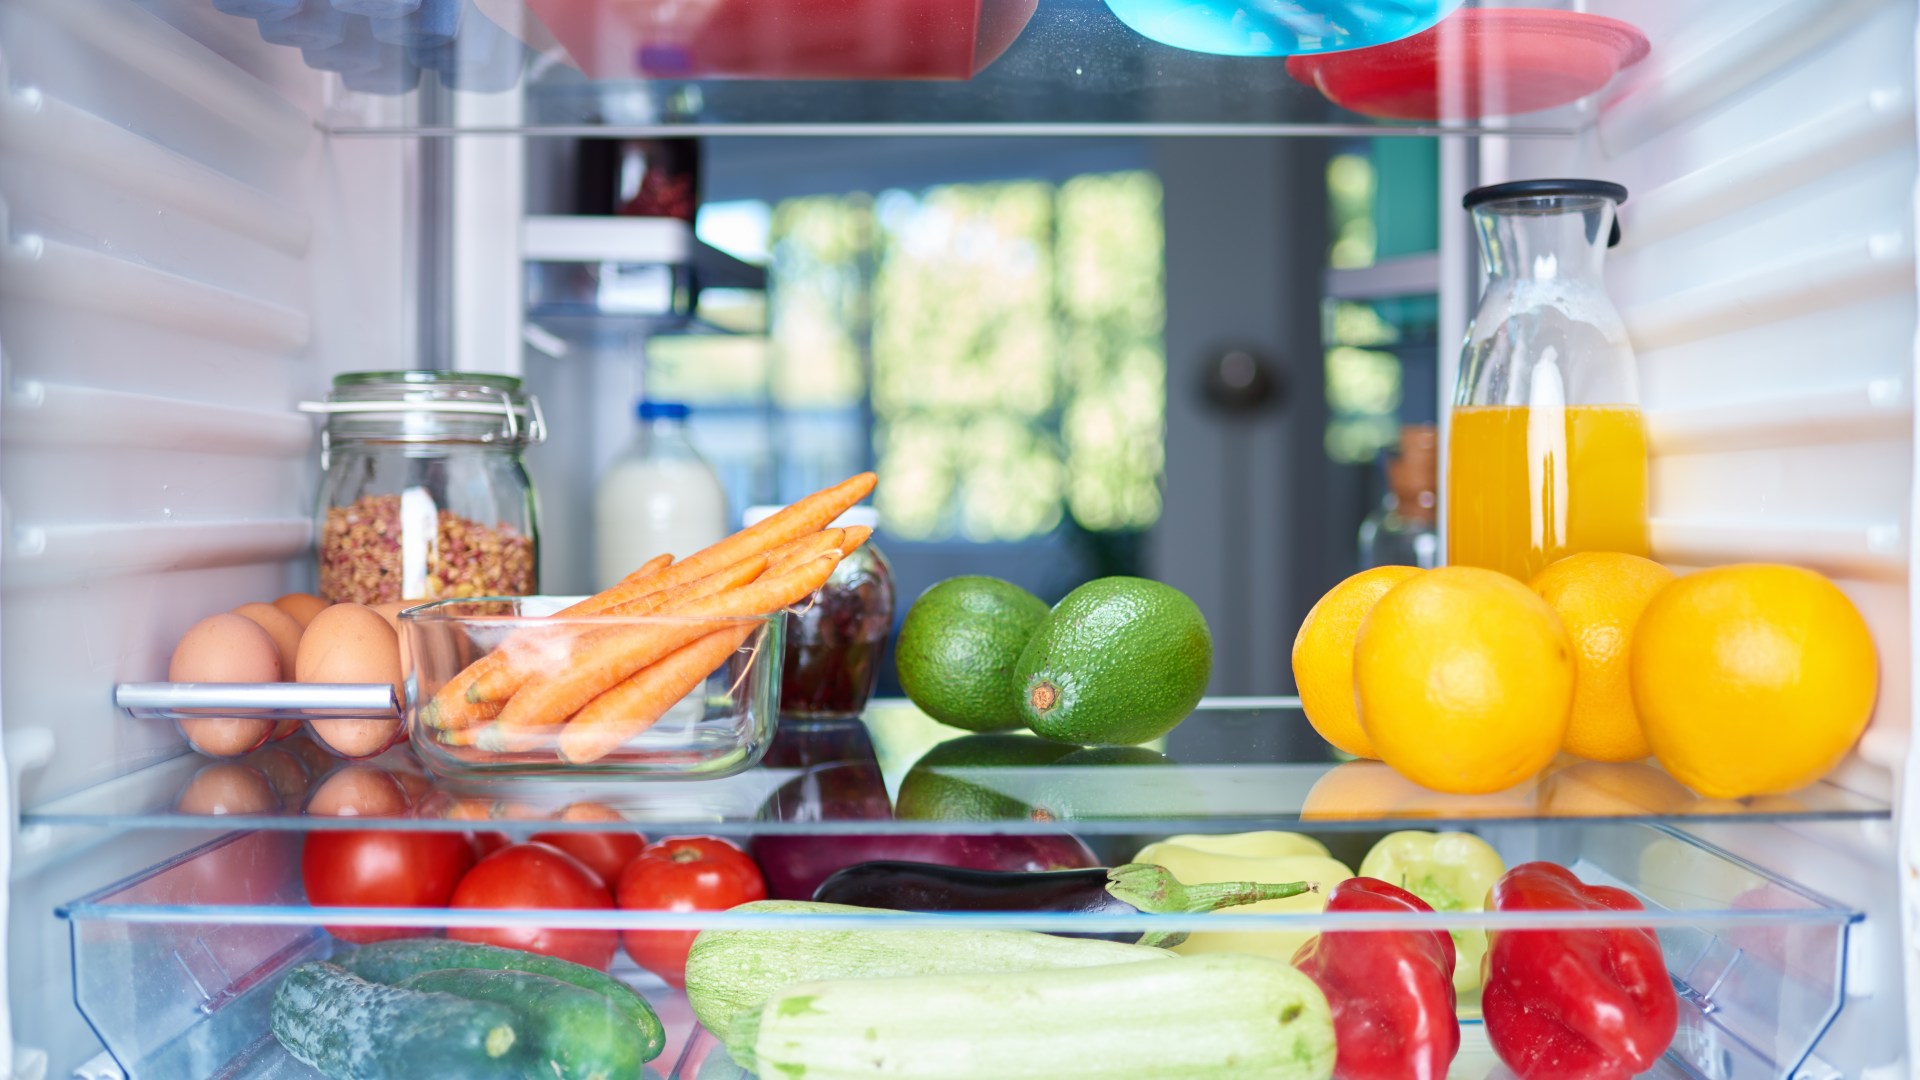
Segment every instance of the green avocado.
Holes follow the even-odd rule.
[[[1032,635],[1013,669],[1020,711],[1031,730],[1045,738],[1066,743],[1097,745],[1133,745],[1161,737],[1184,720],[1202,697],[1211,675],[1212,644],[1205,618],[1190,598],[1170,586],[1137,577],[1107,577],[1088,582],[1067,595]]]
[[[985,576],[962,576],[937,583],[920,596],[906,615],[896,648],[896,664],[903,690],[916,706],[940,722],[971,731],[991,732],[1018,728],[1022,721],[1012,679],[1013,667],[1034,630],[1049,614],[1045,602],[1009,582]]]

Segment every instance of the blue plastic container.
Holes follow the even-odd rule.
[[[1429,29],[1461,4],[1462,0],[1105,0],[1112,12],[1132,29],[1153,40],[1185,50],[1229,56],[1281,56],[1339,51],[1385,44]]]
[[[459,32],[467,4],[466,0],[421,0],[419,7],[407,14],[393,17],[375,18],[372,23],[374,35],[383,42],[415,48],[430,48],[446,44],[454,39]]]
[[[338,10],[351,14],[379,18],[399,18],[410,14],[420,7],[421,0],[332,0],[333,6]]]
[[[215,9],[225,14],[247,18],[272,17],[286,14],[300,7],[301,0],[212,0]]]
[[[275,15],[261,16],[257,19],[260,37],[271,44],[304,48],[324,48],[338,45],[344,40],[348,16],[336,10],[325,0],[303,0],[299,7]]]
[[[407,52],[410,60],[422,68],[435,70],[447,88],[475,92],[500,92],[512,89],[519,82],[527,52],[519,40],[501,28],[476,9],[469,8],[462,19],[460,33],[451,42],[430,46],[409,46]]]
[[[391,50],[404,61],[404,50],[375,40],[368,19],[361,16],[349,16],[342,42],[329,46],[312,46],[301,49],[303,58],[308,66],[315,69],[341,73],[374,71],[384,67],[388,60],[385,50]]]

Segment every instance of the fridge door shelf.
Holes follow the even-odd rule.
[[[269,744],[244,758],[216,761],[188,753],[84,789],[30,804],[22,814],[25,824],[120,829],[203,829],[213,822],[272,830],[358,829],[461,830],[483,819],[489,828],[521,837],[537,831],[597,831],[611,814],[656,834],[775,835],[1072,834],[1084,836],[1309,828],[1325,831],[1362,831],[1401,824],[1432,829],[1448,823],[1623,820],[1740,821],[1889,820],[1888,800],[1823,780],[1791,795],[1731,800],[1700,799],[1651,763],[1604,764],[1564,758],[1534,779],[1505,792],[1469,797],[1420,788],[1377,761],[1336,762],[1292,699],[1207,699],[1156,748],[1073,750],[1023,736],[967,736],[935,723],[904,701],[878,701],[858,721],[784,723],[760,764],[738,775],[695,782],[440,780],[428,775],[405,744],[373,759],[351,763],[333,757],[303,736]],[[590,803],[595,814],[566,813]]]
[[[1542,858],[1568,865],[1586,881],[1629,889],[1647,906],[1646,912],[1466,913],[1417,915],[1238,914],[1093,916],[1025,913],[851,915],[336,908],[321,912],[305,905],[299,877],[301,838],[282,831],[233,834],[61,908],[71,932],[76,1002],[129,1077],[308,1075],[266,1036],[268,1006],[281,971],[342,947],[321,925],[414,926],[426,933],[448,926],[536,926],[587,929],[915,929],[929,926],[1051,930],[1202,929],[1289,935],[1282,952],[1322,929],[1525,929],[1644,926],[1657,932],[1680,1002],[1680,1033],[1657,1075],[1703,1075],[1734,1079],[1792,1076],[1837,1014],[1844,1000],[1848,933],[1858,914],[1671,828],[1644,824],[1582,823],[1553,828],[1499,824],[1479,830],[1510,864]],[[653,1065],[662,1076],[689,1077],[710,1053],[680,996],[620,957],[614,970],[651,997],[669,1028],[669,1051]],[[1499,1075],[1489,1055],[1467,1055],[1453,1076]],[[1480,1036],[1469,1023],[1468,1045]]]

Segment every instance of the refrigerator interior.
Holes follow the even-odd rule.
[[[1474,185],[1531,176],[1603,176],[1631,189],[1607,280],[1634,340],[1651,436],[1654,556],[1678,569],[1753,560],[1801,562],[1834,576],[1869,619],[1881,657],[1876,719],[1845,767],[1797,801],[1709,806],[1635,775],[1551,774],[1519,801],[1368,798],[1328,810],[1333,768],[1294,708],[1211,709],[1182,728],[1182,765],[1123,800],[1099,770],[1006,770],[987,779],[1021,805],[1049,805],[1107,857],[1151,832],[1302,828],[1339,844],[1408,824],[1469,823],[1513,860],[1537,855],[1585,865],[1658,906],[1671,972],[1698,995],[1674,1059],[1655,1075],[1895,1077],[1910,1075],[1911,885],[1920,852],[1899,811],[1911,758],[1915,95],[1915,12],[1894,0],[1600,0],[1570,5],[1635,23],[1654,50],[1599,94],[1547,113],[1450,126],[1382,123],[1329,105],[1267,61],[1226,60],[1139,43],[1083,0],[1044,0],[1004,56],[967,81],[866,83],[583,79],[518,2],[476,8],[526,38],[524,92],[357,93],[203,0],[13,0],[0,14],[0,758],[14,823],[5,840],[7,985],[0,1054],[16,1076],[308,1076],[258,1035],[275,974],[333,946],[298,899],[299,834],[329,823],[285,807],[236,834],[179,803],[202,766],[167,722],[134,719],[111,705],[114,683],[161,679],[178,634],[205,614],[311,586],[316,428],[294,409],[341,371],[430,365],[522,373],[578,412],[537,467],[548,515],[578,521],[591,468],[623,421],[629,369],[616,359],[569,366],[527,352],[522,265],[554,237],[528,222],[560,135],[965,136],[979,139],[1144,136],[1166,192],[1166,351],[1171,372],[1234,339],[1289,357],[1317,356],[1324,136],[1381,133],[1438,141],[1441,163],[1440,392],[1479,287],[1476,253],[1458,197]],[[1315,473],[1296,464],[1321,450],[1315,405],[1243,429],[1170,392],[1166,512],[1147,557],[1152,572],[1223,612],[1242,592],[1283,599],[1229,615],[1253,656],[1281,657],[1313,590],[1296,566],[1320,543]],[[797,772],[770,767],[714,784],[595,792],[642,826],[733,835],[835,834],[837,828],[762,807]],[[660,1075],[713,1075],[680,998],[624,961],[675,1031]],[[891,794],[927,733],[882,709],[869,725]],[[1278,660],[1217,692],[1272,695],[1292,689]],[[1250,551],[1225,548],[1223,507],[1251,505]],[[621,912],[589,921],[603,927],[689,926]],[[576,824],[496,820],[512,836]],[[1485,1049],[1460,1075],[1487,1075]],[[1299,395],[1320,390],[1308,363]]]

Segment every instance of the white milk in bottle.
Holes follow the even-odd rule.
[[[690,444],[687,431],[688,406],[680,403],[642,400],[635,409],[640,427],[633,444],[612,463],[598,486],[595,503],[595,590],[610,588],[648,560],[664,552],[682,560],[727,535],[727,499],[715,472]]]

